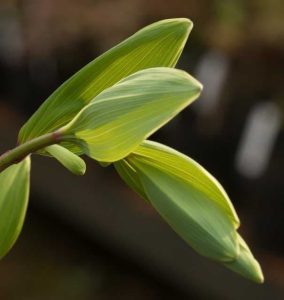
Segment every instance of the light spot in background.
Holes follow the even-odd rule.
[[[0,58],[7,63],[11,65],[16,65],[20,63],[24,54],[24,44],[23,37],[19,21],[17,17],[16,11],[5,11],[3,8],[0,12],[1,19],[0,17]]]
[[[270,160],[275,142],[276,142],[277,136],[280,130],[281,122],[281,114],[280,110],[275,103],[269,102],[265,102],[256,105],[252,110],[248,116],[245,126],[237,151],[235,165],[240,174],[252,179],[260,177],[265,171]]]
[[[218,101],[220,100],[220,96],[226,79],[229,71],[229,59],[222,54],[214,51],[208,51],[203,57],[197,66],[196,74],[196,78],[203,83],[204,89],[201,96],[199,101],[197,101],[194,107],[198,113],[204,116],[207,116],[214,112],[218,105]]]

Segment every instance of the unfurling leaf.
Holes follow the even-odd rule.
[[[157,22],[142,29],[129,38],[103,54],[87,65],[73,76],[56,90],[41,106],[22,128],[19,135],[19,141],[22,143],[36,137],[55,130],[63,126],[73,119],[76,114],[102,91],[107,88],[113,85],[123,78],[140,70],[153,67],[174,67],[182,51],[189,34],[192,28],[192,22],[187,19],[179,18],[181,19],[170,19]],[[75,151],[79,149],[74,148]]]
[[[20,234],[23,224],[28,203],[30,171],[30,158],[28,157],[20,163],[11,166],[1,173],[0,174],[0,216],[1,214],[0,223],[0,258],[2,258],[11,248]]]
[[[64,140],[76,140],[81,146],[85,154],[99,161],[106,162],[114,162],[126,156],[138,146],[142,141],[153,133],[174,117],[183,109],[196,99],[200,94],[202,87],[200,83],[184,71],[168,68],[153,68],[137,72],[122,80],[114,86],[105,90],[99,95],[74,118],[71,122],[60,130]]]
[[[83,159],[76,155],[72,152],[65,148],[59,145],[51,145],[53,146],[46,147],[45,150],[56,159],[65,167],[70,171],[76,175],[84,175],[86,170],[86,165]]]

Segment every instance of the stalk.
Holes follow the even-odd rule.
[[[2,155],[0,157],[0,172],[4,171],[7,168],[13,164],[17,163],[23,160],[24,158],[33,153],[48,146],[59,143],[61,140],[61,133],[58,131],[50,133],[49,133],[36,138],[26,142],[6,152]]]

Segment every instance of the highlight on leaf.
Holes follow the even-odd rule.
[[[60,130],[64,141],[75,140],[80,144],[85,154],[99,161],[106,162],[111,162],[116,161],[126,156],[138,146],[142,141],[153,133],[174,117],[183,109],[191,103],[199,96],[203,86],[195,79],[183,71],[170,68],[152,68],[137,72],[127,77],[112,87],[105,90],[99,95],[87,106],[68,124]]]

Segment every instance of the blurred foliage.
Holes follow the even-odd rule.
[[[140,27],[152,21],[168,17],[190,17],[198,27],[198,34],[203,43],[229,51],[233,51],[243,47],[258,44],[277,47],[284,49],[284,29],[283,25],[284,5],[282,0],[216,0],[212,1],[206,0],[195,1],[191,0],[178,0],[166,3],[162,0],[154,0],[147,3],[143,0],[115,0],[101,1],[83,0],[79,1],[73,0],[32,0],[28,1],[2,0],[0,6],[1,15],[17,16],[25,37],[27,53],[34,56],[48,54],[57,49],[67,47],[80,40],[89,38],[93,41],[99,41],[102,48],[106,48],[128,35]]]

